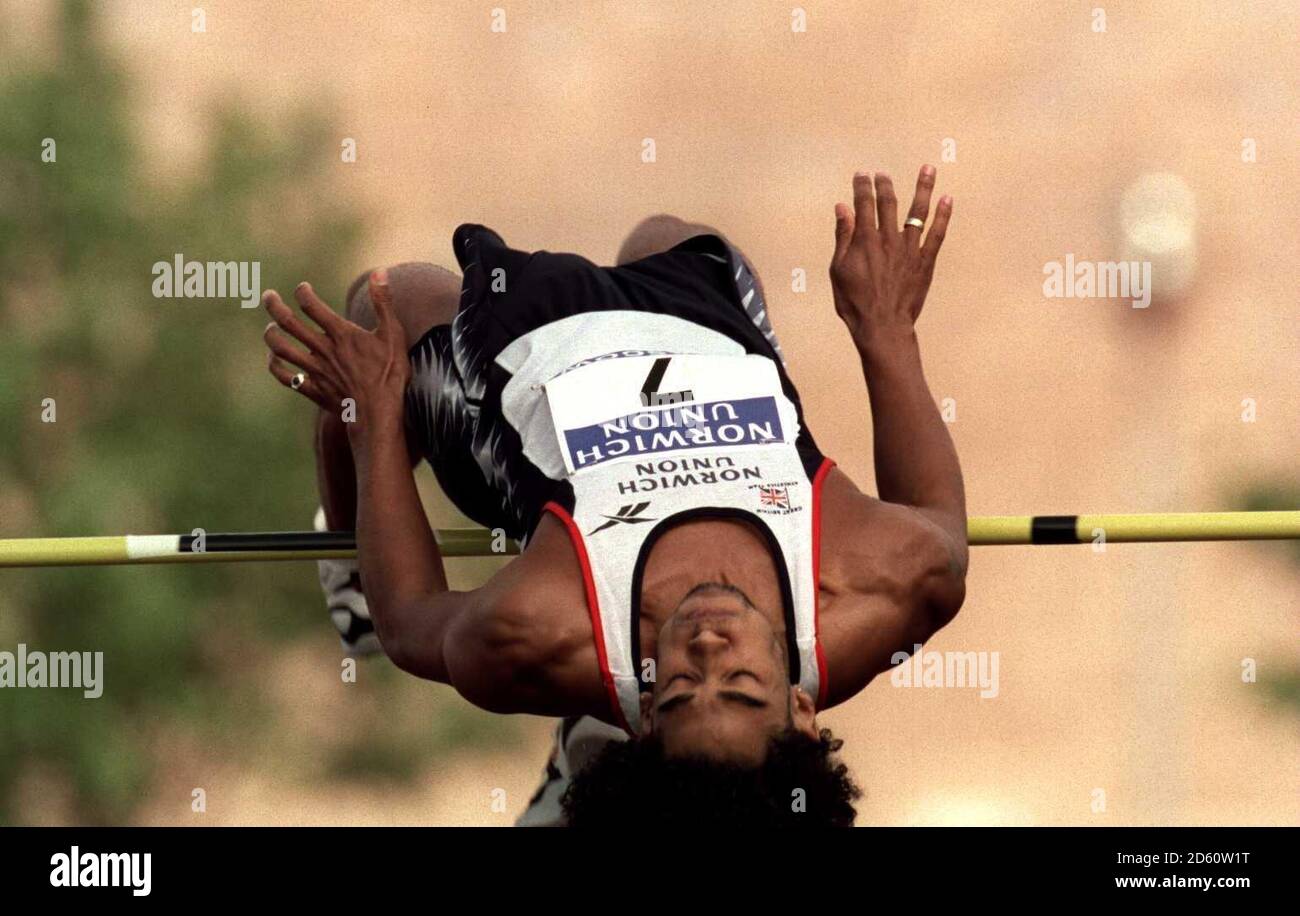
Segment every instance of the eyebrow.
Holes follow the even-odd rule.
[[[751,696],[742,692],[733,690],[720,690],[717,695],[726,701],[757,709],[766,709],[771,705],[765,700]],[[662,714],[674,711],[694,698],[694,692],[680,694],[663,702],[657,707],[657,711]]]

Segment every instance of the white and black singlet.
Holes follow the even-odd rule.
[[[638,621],[642,571],[654,542],[673,525],[702,517],[746,520],[764,537],[777,569],[784,599],[791,678],[820,703],[827,679],[816,635],[821,486],[833,463],[816,448],[767,317],[761,291],[738,251],[716,235],[698,235],[666,251],[620,267],[601,267],[577,255],[513,250],[490,228],[471,224],[459,226],[452,241],[464,275],[460,310],[451,324],[433,327],[410,349],[413,373],[406,400],[410,431],[450,499],[473,520],[524,542],[548,511],[565,525],[581,565],[594,639],[614,721],[631,734],[638,728],[641,676]]]

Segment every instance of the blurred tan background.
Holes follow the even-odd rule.
[[[833,203],[847,199],[854,169],[887,170],[908,193],[920,163],[933,162],[956,210],[919,332],[935,398],[952,398],[971,515],[1236,509],[1255,490],[1298,492],[1300,319],[1293,263],[1300,246],[1298,6],[1290,3],[805,3],[807,32],[791,31],[793,3],[603,3],[205,2],[206,33],[191,32],[193,2],[100,3],[96,27],[137,83],[127,127],[141,139],[149,176],[165,184],[201,168],[205,107],[235,97],[275,126],[301,103],[328,98],[336,114],[325,194],[358,203],[366,214],[357,261],[337,267],[345,277],[383,263],[426,259],[454,267],[449,235],[459,222],[486,222],[515,247],[576,251],[606,264],[637,219],[661,211],[718,226],[746,251],[764,278],[773,321],[821,447],[865,488],[872,488],[869,410],[854,353],[832,310],[825,273],[832,245]],[[885,678],[823,720],[846,740],[845,757],[865,789],[859,824],[1300,824],[1300,716],[1285,692],[1296,670],[1300,574],[1287,545],[1204,544],[976,549],[963,613],[927,648],[1000,652],[1000,691],[894,689]],[[306,779],[317,743],[370,717],[403,717],[465,705],[436,686],[403,682],[380,700],[338,681],[336,645],[323,608],[263,606],[264,615],[318,613],[318,628],[268,659],[259,686],[281,724],[272,739],[216,745],[172,732],[153,736],[162,767],[130,816],[141,823],[192,823],[190,787],[204,785],[210,801],[203,823],[509,824],[526,804],[549,750],[550,722],[526,719],[500,747],[489,741],[438,755],[403,783]],[[1139,311],[1116,299],[1045,299],[1045,262],[1118,259],[1117,206],[1124,185],[1145,171],[1177,172],[1197,195],[1199,271],[1186,296]],[[0,3],[30,55],[46,54],[52,4]],[[54,783],[27,780],[20,810],[34,823],[75,817]],[[285,453],[308,502],[314,478],[303,425],[285,430]],[[460,585],[473,585],[485,569],[453,563]],[[292,208],[266,215],[277,230],[292,233]],[[261,323],[255,312],[230,329],[255,339]],[[1242,683],[1244,658],[1258,660],[1261,683]],[[338,162],[343,137],[356,139],[357,162]],[[304,519],[266,518],[263,529],[300,527]],[[441,525],[458,521],[427,487]],[[492,7],[505,9],[506,32],[492,32]],[[791,290],[792,271],[807,271],[807,292]],[[1255,140],[1259,161],[1243,162],[1243,139]],[[284,566],[278,574],[312,580],[312,569]],[[1255,422],[1242,422],[1243,400],[1258,404]],[[656,161],[642,161],[643,139],[655,140]]]

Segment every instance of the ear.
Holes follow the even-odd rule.
[[[816,711],[814,702],[810,695],[796,685],[791,685],[791,691],[790,704],[792,725],[795,730],[814,739],[818,737],[819,731],[815,718]]]
[[[645,735],[649,734],[653,731],[654,721],[653,708],[654,710],[654,699],[653,692],[647,691],[643,691],[639,695],[641,719],[641,734]]]

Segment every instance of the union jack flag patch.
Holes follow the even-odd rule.
[[[767,486],[761,486],[757,488],[759,492],[760,505],[781,509],[789,509],[790,505],[787,487]]]

